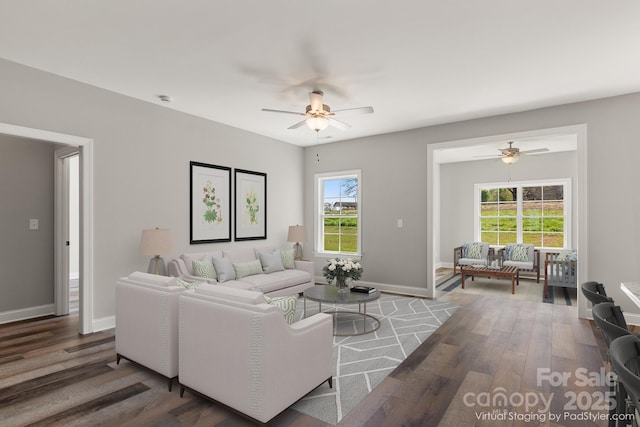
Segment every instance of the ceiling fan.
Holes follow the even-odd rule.
[[[498,155],[478,156],[474,157],[492,157],[499,156],[504,163],[510,164],[514,163],[518,161],[521,154],[535,154],[550,151],[546,148],[542,148],[523,151],[516,147],[511,146],[515,142],[513,141],[508,142],[509,146],[508,148],[497,149],[502,153]]]
[[[342,130],[346,130],[352,126],[333,117],[338,113],[342,114],[345,113],[367,114],[375,112],[372,107],[365,107],[353,108],[331,111],[330,107],[322,102],[324,93],[320,90],[315,90],[309,93],[310,100],[310,104],[306,106],[306,111],[303,113],[290,111],[270,109],[262,109],[262,111],[280,113],[300,115],[306,117],[305,119],[292,125],[287,129],[296,129],[305,124],[311,129],[317,132],[325,129],[330,125]]]

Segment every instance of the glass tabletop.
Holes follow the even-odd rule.
[[[311,288],[304,290],[303,296],[313,301],[349,304],[363,303],[373,301],[381,297],[378,289],[371,293],[365,293],[346,291],[348,292],[339,293],[337,287],[333,285],[316,285]]]

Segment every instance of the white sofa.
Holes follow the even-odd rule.
[[[333,364],[332,359],[332,316],[320,313],[289,326],[278,308],[266,303],[263,293],[221,286],[202,285],[196,289],[187,291],[180,296],[179,311],[179,371],[180,395],[188,388],[263,423],[267,422],[312,390],[327,380],[332,387]]]
[[[156,275],[140,272],[135,272],[128,276],[119,279],[116,284],[116,335],[115,340],[117,359],[117,364],[123,358],[144,366],[168,378],[169,391],[171,391],[172,379],[178,376],[178,298],[186,289],[176,284],[176,278]]]
[[[227,280],[213,279],[204,279],[193,274],[193,261],[210,260],[214,258],[230,260],[233,265],[260,260],[260,253],[271,254],[281,252],[277,248],[268,246],[266,247],[245,247],[230,249],[225,249],[207,252],[183,254],[178,258],[171,260],[168,265],[169,275],[182,278],[191,282],[199,282],[206,281],[212,284],[217,284],[238,289],[250,290],[262,292],[270,297],[291,295],[302,292],[306,289],[313,286],[314,264],[309,261],[294,261],[296,268],[259,274],[254,274],[238,279]]]

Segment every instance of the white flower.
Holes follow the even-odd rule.
[[[330,271],[334,271],[336,269],[336,265],[332,264],[331,263],[328,267],[328,268]]]

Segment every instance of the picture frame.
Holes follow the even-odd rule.
[[[235,169],[234,174],[235,196],[235,208],[234,235],[236,241],[255,240],[267,239],[267,174],[259,172],[251,171],[240,169]]]
[[[223,166],[191,161],[190,166],[190,244],[198,244],[224,242],[231,242],[231,212],[232,208],[231,189],[231,168]]]

